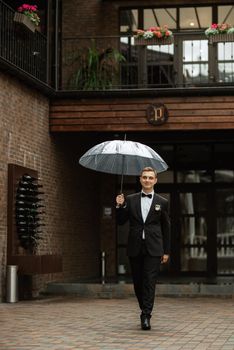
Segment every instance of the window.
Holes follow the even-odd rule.
[[[146,8],[120,9],[120,28],[122,47],[126,61],[121,66],[122,88],[143,88],[191,86],[228,85],[234,84],[234,42],[219,42],[216,44],[208,45],[208,40],[204,33],[205,29],[209,27],[213,22],[234,24],[234,5],[214,5],[212,6],[196,6],[176,7],[156,8],[158,7]],[[134,41],[130,39],[136,29],[147,29],[153,26],[162,26],[167,24],[174,34],[174,44],[170,45],[147,45],[145,51],[134,45]],[[127,38],[126,45],[123,45],[123,40],[124,36]]]
[[[217,47],[218,49],[218,75],[217,79],[219,83],[233,83],[234,81],[234,43],[232,42],[226,42],[224,43],[218,43]]]
[[[184,79],[183,83],[188,84],[192,83],[193,84],[200,84],[208,82],[208,44],[207,40],[183,40],[183,75]]]
[[[180,15],[180,19],[179,28],[182,29],[195,29],[208,28],[212,21],[212,8],[210,7],[184,7],[186,8],[181,8],[179,9]]]
[[[145,9],[144,12],[144,26],[143,24],[144,29],[148,29],[152,26],[160,26],[167,25],[171,29],[176,29],[177,27],[177,22],[176,9],[174,8],[169,8],[159,9],[154,8],[150,9]]]
[[[226,23],[233,24],[234,22],[234,6],[230,6],[232,5],[228,6],[218,6],[218,23]]]
[[[121,10],[120,15],[120,32],[123,33],[131,33],[137,29],[138,27],[138,10],[134,9],[130,9],[132,10]]]

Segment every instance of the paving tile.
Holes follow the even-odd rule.
[[[139,312],[135,298],[123,299],[90,299],[89,298],[71,297],[52,298],[40,300],[19,302],[14,304],[0,303],[0,350],[121,350],[234,350],[234,299],[202,298],[168,298],[157,297],[155,308],[151,321],[152,327],[151,331],[142,331],[140,327]]]

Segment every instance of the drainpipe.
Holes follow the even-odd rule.
[[[54,87],[56,91],[58,90],[59,86],[59,60],[58,56],[59,52],[59,4],[60,0],[55,0],[55,36],[54,55],[54,71],[55,77],[54,82],[55,86]]]
[[[103,286],[105,283],[105,273],[106,267],[105,269],[106,261],[106,255],[104,251],[102,251],[101,258],[101,278]]]

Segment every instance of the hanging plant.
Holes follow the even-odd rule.
[[[145,30],[137,29],[134,39],[136,39],[134,41],[135,45],[154,45],[152,44],[161,45],[168,45],[173,43],[173,35],[172,31],[169,30],[167,25],[165,25],[161,27],[157,26],[155,27],[151,27],[147,30]]]
[[[26,27],[30,30],[34,32],[36,28],[37,27],[38,27],[40,23],[40,19],[37,13],[38,12],[37,5],[34,5],[24,4],[17,8],[17,11],[14,16],[14,21],[25,26]]]
[[[208,38],[209,39],[209,43],[219,42],[223,42],[234,41],[234,27],[229,24],[225,23],[219,24],[213,23],[210,27],[205,30],[205,34]]]

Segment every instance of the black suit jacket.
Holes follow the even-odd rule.
[[[165,254],[169,254],[170,246],[170,221],[168,213],[168,201],[161,196],[154,194],[151,207],[145,222],[143,222],[141,211],[141,192],[133,194],[126,197],[126,202],[124,206],[117,209],[116,213],[117,217],[117,223],[121,225],[125,223],[129,220],[129,232],[127,250],[128,256],[133,257],[138,255],[141,249],[142,241],[142,234],[144,229],[145,235],[145,242],[148,253],[152,256],[161,256]]]

